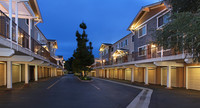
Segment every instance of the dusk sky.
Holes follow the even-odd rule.
[[[58,49],[56,53],[58,55],[63,55],[65,59],[67,59],[72,56],[73,52],[76,48],[77,42],[76,44],[76,39],[75,34],[76,30],[80,30],[78,25],[84,21],[87,25],[87,29],[86,33],[88,34],[89,41],[92,41],[94,49],[93,50],[95,57],[99,57],[99,48],[102,43],[113,43],[130,33],[127,29],[130,24],[134,18],[141,8],[143,6],[160,1],[158,0],[55,0],[38,0],[38,2],[44,22],[39,24],[38,25],[41,30],[48,39],[56,39],[58,43]]]

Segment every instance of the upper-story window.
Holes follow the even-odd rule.
[[[146,45],[144,46],[142,46],[138,48],[139,53],[137,54],[140,56],[145,56],[146,54]]]
[[[142,26],[144,27],[139,28],[138,32],[138,36],[139,38],[146,35],[147,33],[147,25]]]
[[[125,46],[129,45],[128,44],[128,40],[126,38],[125,42]]]
[[[132,42],[134,42],[134,36],[132,36]]]
[[[158,28],[161,27],[169,22],[170,13],[169,12],[159,17],[158,18]]]
[[[38,32],[37,39],[40,43],[41,39],[40,32],[39,34]]]
[[[112,53],[114,50],[113,46],[111,49]]]
[[[123,47],[124,46],[122,41],[121,43],[121,47]]]
[[[29,19],[26,19],[25,21],[28,26],[29,24]]]

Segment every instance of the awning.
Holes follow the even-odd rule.
[[[115,57],[120,57],[124,56],[128,54],[128,50],[126,49],[117,49],[113,54],[112,56]]]

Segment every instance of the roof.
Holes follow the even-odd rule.
[[[54,42],[55,43],[55,47],[54,48],[58,49],[57,41],[53,39],[47,39],[48,42]]]
[[[54,39],[47,39],[47,41],[52,42],[58,42]]]
[[[129,26],[127,30],[129,31],[130,29],[134,23],[135,22],[143,16],[143,13],[144,15],[146,11],[149,11],[149,8],[152,7],[157,6],[163,4],[163,1],[159,1],[161,2],[158,2],[148,5],[142,7],[132,22]]]
[[[127,37],[132,34],[132,32],[130,33],[119,40],[114,43],[113,45]]]
[[[99,49],[100,52],[103,47],[104,50],[105,46],[112,46],[112,44],[108,43],[102,43]]]
[[[29,0],[29,4],[31,7],[33,11],[37,18],[37,19],[34,20],[38,21],[43,22],[43,21],[40,11],[37,0]]]
[[[61,55],[56,55],[60,58],[63,58],[63,56]]]
[[[101,43],[104,45],[111,46],[113,44],[107,43]]]

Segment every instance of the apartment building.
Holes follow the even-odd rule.
[[[38,81],[39,78],[51,77],[56,76],[63,70],[63,64],[58,64],[56,59],[55,52],[58,47],[56,41],[48,40],[37,26],[37,24],[43,22],[37,1],[38,0],[0,0],[0,86],[4,85],[8,88],[12,88],[13,83],[21,82],[25,82],[27,84],[31,81]]]
[[[197,63],[193,63],[193,60],[188,56],[186,56],[185,52],[176,52],[172,49],[164,49],[161,47],[159,47],[155,44],[153,44],[154,41],[153,32],[158,29],[162,29],[165,24],[170,23],[169,19],[171,7],[164,2],[158,2],[153,4],[142,7],[141,9],[128,28],[131,33],[121,39],[113,44],[102,44],[100,48],[100,55],[101,65],[94,67],[97,77],[112,78],[120,79],[125,80],[129,80],[132,82],[141,82],[147,85],[150,84],[155,84],[165,86],[168,88],[177,87],[182,87],[188,89],[200,90],[200,65]],[[108,56],[105,56],[105,51]]]

